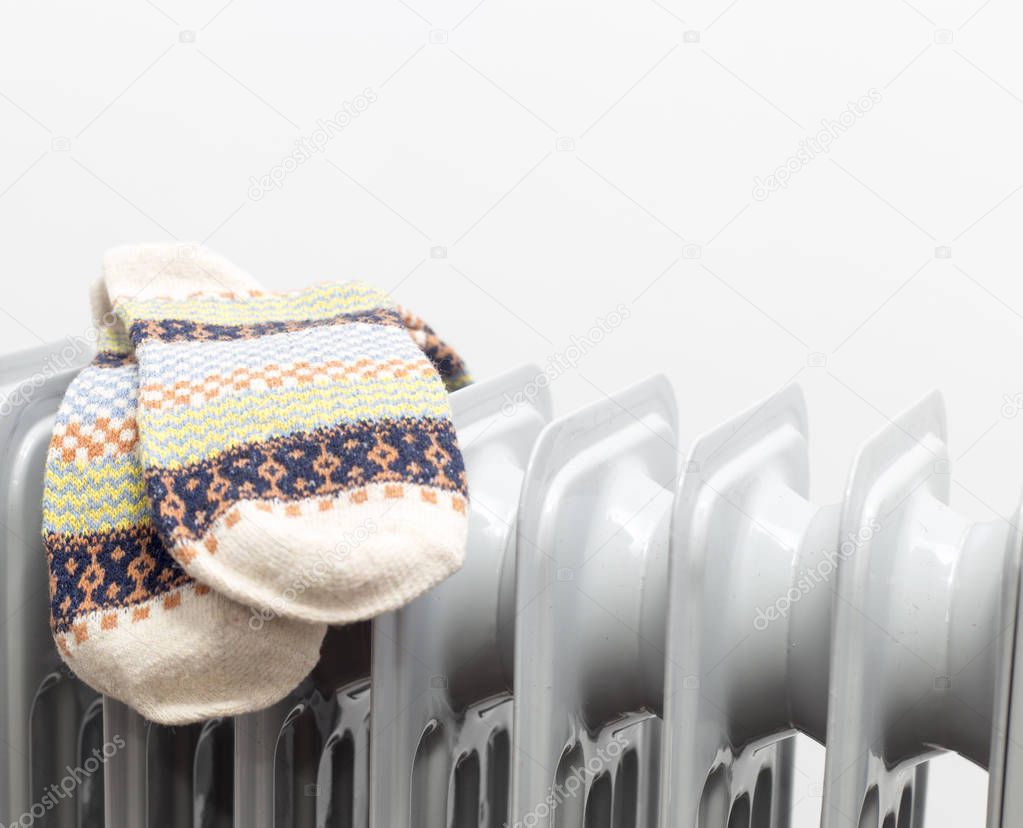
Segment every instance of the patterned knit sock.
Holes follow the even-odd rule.
[[[216,716],[240,714],[268,706],[290,692],[314,667],[326,627],[284,619],[255,618],[250,610],[196,582],[174,560],[157,537],[144,487],[136,432],[138,371],[126,338],[115,329],[102,285],[94,293],[94,313],[100,336],[100,352],[70,385],[57,415],[45,471],[43,536],[50,569],[51,627],[59,650],[71,669],[96,690],[127,703],[155,722],[179,724]],[[199,263],[217,273],[219,262],[206,259]]]
[[[107,289],[134,345],[140,368],[139,428],[141,456],[158,532],[171,553],[195,579],[266,614],[330,623],[349,623],[400,607],[459,568],[463,559],[467,522],[465,475],[441,377],[416,346],[387,296],[361,283],[332,284],[290,294],[224,292],[213,280],[198,278],[149,284],[164,255],[159,248],[111,250],[104,263]]]

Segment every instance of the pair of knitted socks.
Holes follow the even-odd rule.
[[[107,695],[123,700],[156,722],[177,723],[256,710],[285,696],[315,665],[327,624],[349,623],[399,607],[455,571],[462,561],[467,523],[466,479],[444,391],[469,381],[460,359],[417,317],[394,308],[385,295],[361,283],[331,284],[292,294],[265,294],[247,274],[207,250],[177,244],[114,249],[104,258],[104,278],[92,297],[101,351],[71,384],[58,413],[46,467],[43,532],[49,560],[53,632],[62,656],[81,678]]]

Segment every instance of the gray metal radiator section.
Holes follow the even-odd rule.
[[[1015,526],[973,523],[948,510],[944,414],[940,397],[930,395],[856,453],[842,503],[820,506],[807,501],[807,416],[799,389],[787,389],[696,440],[679,439],[673,390],[663,378],[654,377],[556,420],[540,370],[527,367],[459,391],[451,398],[472,492],[467,563],[459,573],[397,613],[329,632],[317,668],[285,700],[260,713],[172,729],[151,724],[120,703],[99,697],[70,674],[54,651],[48,625],[47,571],[39,534],[42,471],[55,409],[80,364],[56,365],[57,344],[0,359],[0,494],[2,509],[0,671],[0,822],[76,828],[368,826],[443,828],[526,826],[645,828],[784,828],[789,824],[793,733],[802,732],[827,745],[823,827],[922,826],[927,760],[938,749],[956,750],[991,771],[988,828],[1023,824],[1023,761],[1020,716],[1020,536]],[[754,615],[827,557],[836,566],[835,580],[760,628]],[[896,620],[906,632],[898,641],[884,638],[862,618]],[[919,690],[919,711],[899,717],[899,701]],[[865,526],[876,526],[845,556],[840,544]],[[909,652],[944,671],[936,677],[906,660]],[[906,610],[931,607],[926,626]]]

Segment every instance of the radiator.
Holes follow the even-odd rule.
[[[685,447],[677,434],[675,393],[657,376],[555,421],[542,373],[529,366],[456,392],[451,400],[471,485],[470,541],[464,569],[401,611],[328,633],[319,666],[287,699],[260,713],[188,727],[162,728],[82,685],[57,658],[48,629],[47,576],[39,529],[43,463],[56,407],[80,364],[56,361],[60,343],[0,359],[0,495],[2,502],[0,778],[0,821],[3,825],[204,828],[299,826],[646,828],[784,828],[791,809],[793,734],[803,733],[826,746],[822,827],[906,828],[923,826],[927,760],[941,750],[956,751],[989,771],[988,828],[1023,826],[1023,678],[1023,640],[1017,640],[1021,541],[1018,522],[974,523],[948,507],[950,473],[942,399],[932,393],[861,446],[852,463],[841,503],[809,502],[807,418],[801,390],[790,386]]]

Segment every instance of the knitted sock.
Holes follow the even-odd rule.
[[[94,315],[100,338],[97,358],[72,381],[58,411],[46,464],[43,509],[43,535],[49,563],[52,632],[61,655],[75,673],[100,692],[123,701],[157,723],[180,724],[210,717],[240,714],[268,706],[288,694],[314,667],[326,627],[286,619],[257,617],[248,609],[194,581],[174,560],[157,537],[144,487],[136,433],[138,370],[123,331],[117,332],[102,285],[94,293]],[[229,273],[216,261],[205,257],[196,263],[230,282]]]
[[[459,568],[463,559],[467,524],[466,481],[443,383],[436,369],[416,346],[386,296],[362,283],[330,284],[290,294],[224,292],[215,282],[200,278],[148,285],[165,254],[158,248],[110,251],[104,264],[107,289],[135,347],[141,375],[139,422],[141,456],[158,532],[172,555],[200,582],[267,613],[334,624],[365,619],[403,605]]]

